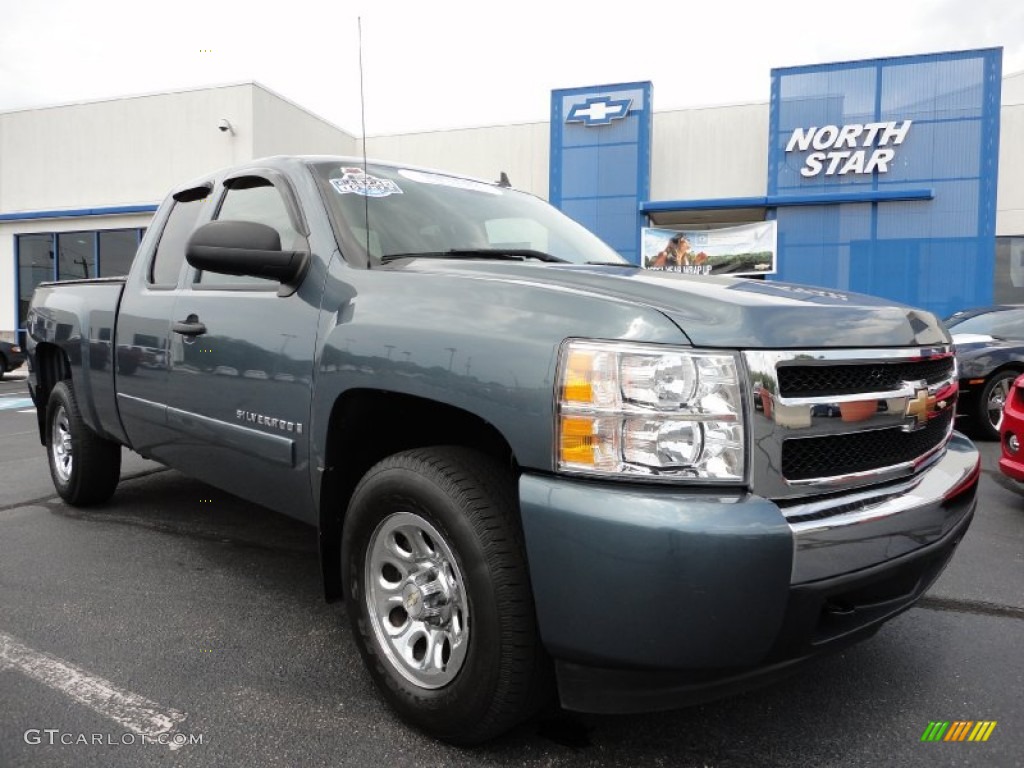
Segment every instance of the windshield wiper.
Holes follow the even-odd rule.
[[[389,254],[380,257],[381,262],[385,263],[404,258],[429,258],[444,259],[477,258],[503,260],[524,261],[528,259],[534,259],[550,263],[569,263],[568,260],[540,251],[528,249],[492,248],[474,248],[472,249],[451,249],[443,251],[411,252],[407,253]]]
[[[605,266],[630,267],[639,269],[641,265],[634,264],[630,262],[602,261],[585,261],[585,265]]]

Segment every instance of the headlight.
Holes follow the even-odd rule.
[[[726,482],[742,481],[744,474],[744,432],[737,360],[732,352],[709,352],[652,345],[581,341],[571,341],[563,345],[559,366],[557,429],[557,465],[560,470],[608,475],[640,475]]]

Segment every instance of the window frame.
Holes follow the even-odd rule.
[[[220,190],[209,221],[217,221],[229,193],[233,190],[270,186],[276,190],[283,203],[293,230],[305,240],[305,251],[309,252],[309,229],[290,182],[284,174],[273,169],[263,168],[246,168],[237,171],[224,178],[220,184]],[[267,278],[268,283],[244,284],[225,282],[201,282],[202,270],[189,266],[189,273],[184,286],[186,290],[197,291],[224,291],[257,293],[280,292],[281,284],[274,280]],[[247,184],[252,180],[258,180],[263,183]],[[226,279],[232,276],[218,275]]]
[[[182,276],[188,272],[187,258],[183,255],[182,262],[179,266],[177,278],[174,283],[156,283],[154,279],[154,269],[167,228],[178,205],[193,202],[199,203],[195,220],[192,227],[193,232],[202,220],[203,204],[207,201],[214,186],[212,182],[206,182],[199,185],[180,190],[171,195],[172,205],[160,224],[160,231],[149,255],[143,279],[145,286],[148,290],[161,291],[169,291],[178,289],[182,281]]]

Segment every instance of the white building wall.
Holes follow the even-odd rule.
[[[261,157],[283,154],[327,154],[350,155],[356,154],[357,139],[350,134],[257,84],[253,88],[253,117],[252,124],[254,128],[253,157]]]
[[[769,107],[767,103],[660,112],[655,112],[653,120],[651,200],[669,200],[759,196],[765,195],[768,151]]]
[[[1024,103],[1024,71],[1010,74],[1005,76],[1002,83],[1001,98],[1002,106],[1020,104]]]
[[[1024,142],[1020,139],[1024,134],[1024,71],[1006,77],[1003,82],[1000,139],[996,232],[997,236],[1024,236]]]
[[[14,214],[32,211],[80,210],[99,207],[158,203],[173,186],[215,169],[243,161],[252,156],[252,84],[245,84],[20,111],[0,113],[0,214]],[[151,214],[128,216],[20,220],[0,222],[0,333],[9,336],[16,326],[17,308],[14,235],[38,232],[86,230],[146,226]],[[235,128],[235,135],[217,130],[220,119],[228,119]]]
[[[548,199],[548,169],[550,146],[548,122],[532,123],[385,136],[372,136],[367,138],[367,154],[373,158],[442,170],[474,177],[489,181],[497,181],[504,170],[514,187]]]
[[[0,114],[0,212],[9,213],[32,210],[68,209],[158,202],[170,188],[200,174],[252,157],[252,85],[248,84]],[[224,117],[235,126],[235,135],[217,130],[217,124]]]

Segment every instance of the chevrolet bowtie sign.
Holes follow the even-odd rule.
[[[572,105],[566,118],[567,123],[581,122],[586,126],[606,125],[615,120],[625,118],[629,111],[632,99],[615,99],[602,96],[587,99],[584,103]]]

